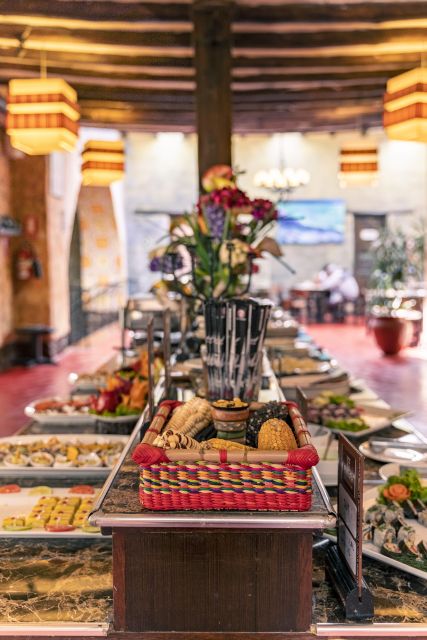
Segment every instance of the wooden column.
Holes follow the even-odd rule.
[[[211,166],[218,163],[231,164],[232,103],[231,92],[231,26],[232,0],[195,0],[193,7],[194,39],[195,51],[197,124],[198,140],[198,157],[199,177]]]

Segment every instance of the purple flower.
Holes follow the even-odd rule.
[[[210,203],[205,205],[203,209],[204,215],[209,227],[209,230],[212,237],[217,240],[221,239],[223,234],[225,221],[225,214],[224,210],[220,204]]]
[[[149,266],[150,271],[155,272],[163,270],[162,269],[161,257],[155,257],[150,261]]]
[[[175,271],[183,268],[183,261],[182,256],[178,253],[167,253],[162,256],[157,256],[152,259],[149,264],[149,269],[154,272],[156,271],[160,271],[164,273],[173,274]]]

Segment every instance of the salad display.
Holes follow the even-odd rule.
[[[329,428],[352,432],[357,432],[365,430],[369,428],[363,417],[363,410],[350,398],[344,395],[338,395],[328,392],[324,392],[315,398],[309,401],[308,412],[308,421],[315,424],[322,425]]]
[[[146,404],[148,395],[148,351],[143,351],[137,361],[131,366],[118,369],[106,379],[105,388],[101,389],[99,395],[92,397],[89,410],[91,414],[106,418],[113,418],[139,416],[142,412]],[[163,364],[161,359],[156,357],[153,364],[155,380],[159,377]]]

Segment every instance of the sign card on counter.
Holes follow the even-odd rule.
[[[364,620],[373,617],[373,597],[363,578],[362,571],[362,535],[363,513],[363,482],[364,460],[363,455],[341,433],[339,437],[338,490],[337,528],[337,547],[333,546],[329,548],[326,557],[326,567],[327,573],[345,607],[346,617],[353,620]]]

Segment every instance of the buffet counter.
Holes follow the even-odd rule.
[[[94,506],[91,522],[101,527],[104,536],[86,540],[36,538],[24,539],[3,537],[0,541],[1,566],[0,613],[0,637],[85,637],[134,638],[140,640],[253,640],[324,637],[330,640],[342,638],[427,638],[427,581],[373,559],[363,557],[364,576],[374,595],[375,613],[372,622],[362,624],[346,622],[341,604],[325,576],[324,555],[330,542],[322,532],[334,526],[335,518],[329,497],[315,469],[313,475],[313,503],[309,512],[143,512],[138,497],[139,471],[130,456],[147,424],[147,408],[129,437],[118,461],[107,478],[106,473],[96,481],[81,476],[78,482],[88,482],[102,489]],[[425,441],[405,418],[377,435],[415,441]],[[267,366],[268,386],[260,392],[260,400],[283,399],[277,380]],[[366,458],[364,479],[368,485],[380,484],[379,463]],[[6,482],[18,481],[23,487],[47,483],[42,473],[31,478],[13,478],[12,471]],[[193,390],[178,388],[174,391],[181,400],[189,400]],[[26,435],[44,433],[38,424],[32,423],[25,428]],[[382,402],[364,387],[362,397],[375,404]],[[60,480],[61,487],[70,487],[77,481],[64,475]],[[164,390],[161,382],[157,388],[157,402]],[[96,423],[92,423],[92,432],[96,434]],[[334,487],[329,491],[334,502]]]

